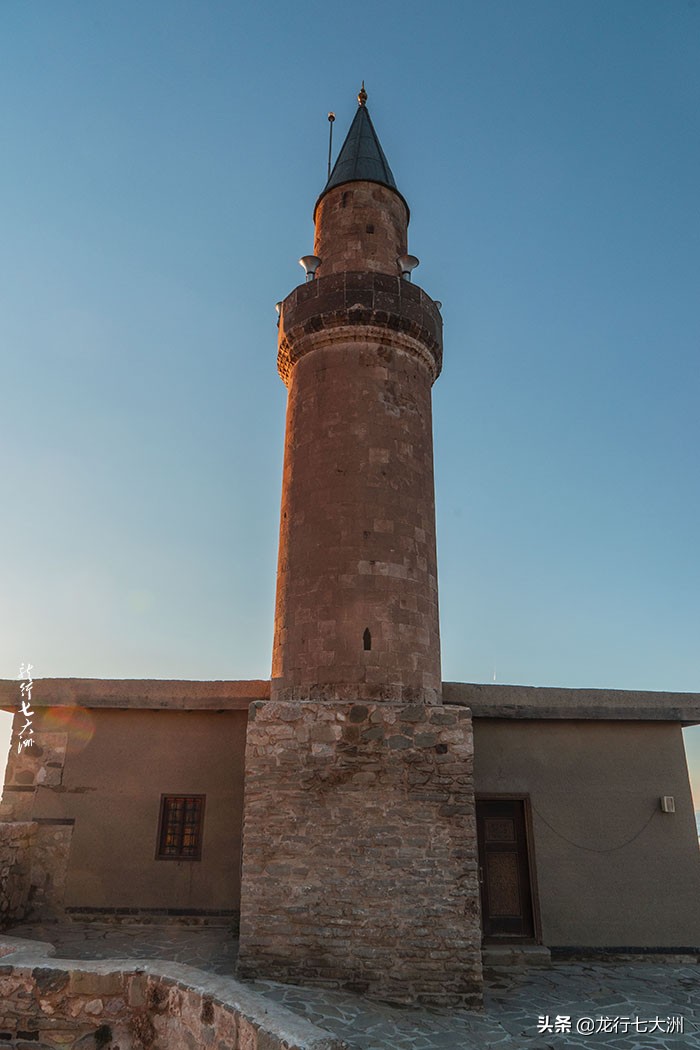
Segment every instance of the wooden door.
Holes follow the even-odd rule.
[[[503,941],[534,940],[535,934],[527,839],[525,804],[524,799],[477,800],[476,804],[483,933],[485,939]]]

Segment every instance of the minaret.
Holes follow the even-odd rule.
[[[441,368],[442,328],[439,306],[409,278],[418,260],[407,254],[408,206],[398,190],[370,118],[363,85],[357,111],[330,177],[316,205],[314,256],[304,256],[307,279],[280,304],[278,368],[289,389],[288,401],[271,699],[252,704],[247,729],[238,976],[343,987],[389,1001],[471,1006],[480,1004],[482,982],[470,711],[441,702],[431,423],[431,387]]]
[[[441,692],[430,388],[441,369],[442,323],[438,305],[409,278],[416,259],[407,255],[408,206],[398,190],[370,117],[363,84],[355,117],[314,212],[315,240],[308,279],[282,302],[277,367],[289,390],[288,400],[272,675],[272,699],[378,699],[438,702]]]

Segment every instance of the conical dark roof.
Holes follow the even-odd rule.
[[[396,191],[403,200],[397,188],[396,183],[365,104],[361,102],[349,130],[326,185],[319,197],[317,203],[331,188],[353,181],[369,181],[379,183]]]
[[[388,186],[393,189],[397,188],[393,175],[379,141],[366,106],[360,104],[323,192],[348,181],[364,180],[378,182]]]

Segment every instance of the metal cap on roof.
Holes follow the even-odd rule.
[[[326,193],[334,187],[353,181],[370,181],[384,185],[394,190],[403,199],[397,188],[395,180],[375,130],[366,105],[366,94],[363,81],[362,90],[358,96],[359,106],[326,185],[319,197],[316,206]]]

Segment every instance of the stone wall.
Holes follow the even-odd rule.
[[[278,366],[289,387],[288,395],[271,690],[272,699],[291,702],[311,700],[385,700],[409,703],[439,703],[441,689],[431,410],[431,386],[441,367],[442,321],[437,305],[416,285],[379,273],[340,273],[301,285],[284,300],[280,324]]]
[[[34,807],[37,791],[44,788],[61,789],[69,735],[64,730],[48,730],[43,727],[46,712],[38,711],[33,718],[34,731],[32,737],[32,745],[20,750],[13,746],[10,750],[5,776],[5,783],[0,814],[6,820],[23,821],[32,820],[35,816]],[[14,720],[12,740],[16,741],[24,719],[16,713]]]
[[[34,729],[31,746],[24,748],[18,752],[16,748],[10,749],[5,781],[8,786],[30,787],[57,787],[61,785],[68,740],[68,733],[62,730],[47,730],[40,723],[40,715],[35,715],[33,721]],[[22,725],[23,719],[19,716],[15,716],[13,731],[13,741],[17,739],[17,727]]]
[[[109,963],[70,964],[71,970],[44,958],[40,965],[0,965],[0,1048],[47,1050],[61,1046],[61,1050],[194,1050],[203,1046],[216,1050],[343,1050],[344,1044],[229,979],[211,977],[182,966],[164,964],[161,974],[146,966],[139,971],[116,969]]]
[[[64,916],[65,884],[73,825],[69,823],[40,821],[0,822],[0,929],[23,919],[35,921],[55,920]]]
[[[36,831],[36,825],[29,822],[20,823],[0,823],[0,930],[11,923],[21,921],[26,913],[30,887],[30,862],[32,842]]]
[[[37,818],[35,802],[39,791],[47,789],[62,790],[68,740],[68,732],[45,729],[42,725],[47,713],[39,711],[34,715],[32,745],[22,749],[10,748],[0,817],[16,823],[7,823],[1,826],[7,829],[31,826],[34,830],[31,839],[31,852],[19,861],[17,876],[28,887],[24,897],[24,915],[31,920],[57,919],[63,915],[68,860],[74,820],[58,818]],[[25,719],[16,714],[12,740],[17,740],[18,729]]]
[[[480,931],[473,788],[471,719],[469,710],[434,706],[358,703],[269,702],[251,705],[247,745],[239,975],[346,988],[388,1001],[477,1006],[481,999]]]
[[[376,272],[395,276],[399,274],[398,258],[407,252],[408,207],[397,191],[377,183],[357,181],[350,184],[346,183],[332,189],[318,201],[315,211],[315,229],[314,254],[321,259],[318,276],[323,277],[351,271]]]

